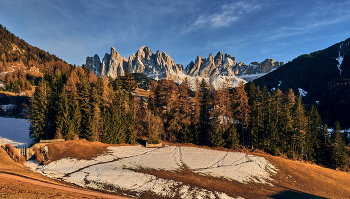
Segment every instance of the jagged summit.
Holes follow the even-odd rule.
[[[131,55],[128,59],[119,54],[113,46],[111,49],[111,54],[106,53],[101,63],[98,55],[86,58],[85,66],[93,71],[98,75],[106,75],[115,78],[120,75],[124,75],[126,70],[128,70],[132,73],[142,73],[153,79],[171,79],[179,83],[181,83],[186,78],[191,81],[195,81],[196,78],[206,78],[209,82],[209,77],[218,82],[213,82],[216,87],[220,87],[220,82],[230,80],[233,86],[237,85],[237,81],[250,81],[254,78],[260,76],[250,76],[248,75],[266,73],[284,64],[283,62],[276,62],[272,59],[268,59],[261,63],[254,62],[248,65],[241,62],[237,63],[235,58],[228,54],[224,54],[220,50],[215,56],[211,53],[208,58],[203,59],[201,55],[197,56],[195,62],[191,61],[184,70],[182,64],[176,64],[170,56],[163,51],[162,54],[159,50],[154,54],[150,48],[146,46],[142,46],[136,53]]]
[[[284,62],[276,62],[272,59],[267,59],[261,63],[253,62],[248,65],[241,62],[239,63],[236,62],[236,58],[228,54],[223,55],[223,54],[220,50],[215,57],[211,54],[209,54],[209,57],[204,59],[200,55],[196,58],[195,62],[190,62],[185,71],[187,75],[193,76],[206,77],[216,77],[221,75],[226,76],[235,76],[243,79],[247,81],[251,81],[255,76],[249,76],[254,75],[267,73],[274,69],[284,65]]]

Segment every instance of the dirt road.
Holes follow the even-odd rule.
[[[126,199],[126,197],[124,197],[112,195],[96,192],[86,190],[82,190],[68,187],[62,186],[44,182],[37,180],[27,178],[5,173],[1,173],[0,171],[0,177],[8,178],[21,181],[24,182],[29,183],[40,186],[52,188],[65,191],[88,195],[98,197],[104,198],[119,199]]]

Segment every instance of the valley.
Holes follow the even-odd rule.
[[[127,58],[121,55],[122,48],[111,47],[101,60],[99,56],[87,57],[83,65],[72,65],[54,55],[29,44],[0,25],[0,145],[0,196],[6,198],[202,198],[224,199],[267,198],[348,198],[350,193],[350,131],[350,90],[350,39],[336,43],[325,49],[301,55],[286,63],[269,59],[260,62],[256,61],[246,64],[227,53],[220,51],[216,54],[209,53],[208,57],[199,55],[185,66],[177,63],[164,51],[153,52],[148,46],[143,46]],[[31,158],[22,164],[18,149],[11,146],[19,148],[33,147]],[[149,144],[162,147],[150,149]],[[54,139],[62,142],[50,143]],[[198,54],[209,51],[203,49]]]

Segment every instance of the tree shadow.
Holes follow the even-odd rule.
[[[141,145],[145,147],[146,147],[146,141],[148,140],[138,139],[137,138],[137,142]]]
[[[318,196],[307,193],[301,192],[302,191],[293,190],[289,189],[276,194],[270,196],[271,198],[278,199],[311,199],[327,199],[324,197]]]

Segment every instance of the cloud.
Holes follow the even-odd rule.
[[[349,21],[350,17],[350,13],[348,12],[348,8],[350,5],[350,1],[343,2],[321,2],[302,15],[298,13],[290,13],[289,16],[295,21],[291,23],[286,23],[286,25],[277,29],[274,34],[270,34],[269,40],[276,40],[282,38],[312,33],[321,29],[323,30],[331,27],[331,26]]]
[[[202,14],[198,16],[190,26],[183,29],[182,33],[187,33],[198,29],[207,28],[216,29],[214,28],[228,27],[232,25],[233,23],[243,19],[245,15],[249,14],[250,13],[261,9],[263,5],[259,4],[256,4],[248,3],[241,1],[240,2],[229,4],[222,5],[220,10],[218,12],[211,14]]]

